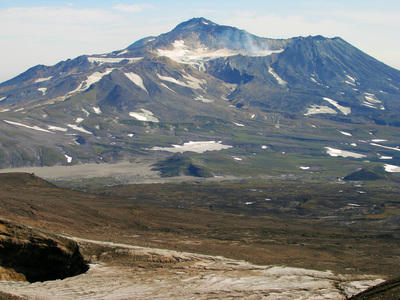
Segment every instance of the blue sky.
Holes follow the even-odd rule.
[[[324,1],[282,0],[278,1],[264,0],[231,1],[219,0],[186,1],[176,0],[163,1],[159,0],[138,1],[126,0],[112,1],[96,0],[64,1],[34,0],[0,0],[0,82],[7,80],[38,64],[52,65],[60,61],[86,54],[104,53],[124,48],[141,38],[168,32],[178,24],[193,17],[204,17],[218,24],[238,27],[258,36],[274,38],[287,38],[296,36],[321,35],[329,37],[339,36],[360,49],[391,66],[400,69],[400,1],[396,0],[346,0]]]

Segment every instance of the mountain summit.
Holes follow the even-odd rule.
[[[97,55],[85,55],[50,66],[39,65],[0,85],[0,136],[2,156],[0,166],[46,165],[110,161],[148,152],[153,146],[166,146],[191,140],[215,140],[228,142],[237,149],[250,149],[255,146],[253,138],[236,138],[237,130],[245,131],[248,137],[286,124],[291,129],[284,134],[285,140],[306,124],[321,122],[320,130],[307,136],[325,136],[324,128],[351,126],[388,126],[394,128],[400,125],[400,72],[374,59],[340,38],[327,38],[320,36],[298,37],[287,39],[272,39],[259,37],[234,27],[219,25],[203,18],[194,18],[176,26],[173,30],[156,37],[143,38],[124,49]],[[258,138],[257,147],[264,146],[270,149],[271,140]],[[283,148],[276,145],[276,152]],[[323,149],[321,155],[328,155]]]

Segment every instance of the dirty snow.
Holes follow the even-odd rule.
[[[322,106],[313,104],[313,105],[310,106],[307,111],[304,115],[325,114],[337,114],[337,111],[327,106]]]
[[[88,57],[88,61],[91,63],[99,63],[100,65],[106,63],[119,63],[123,61],[124,60],[128,60],[130,64],[141,60],[142,58],[143,57],[127,58],[124,57],[120,58],[114,58],[96,57]]]
[[[240,127],[244,127],[244,124],[238,123],[233,123],[237,126]]]
[[[97,114],[101,114],[102,113],[100,108],[98,107],[92,107],[93,111]]]
[[[345,115],[347,115],[351,113],[351,108],[343,106],[338,104],[337,101],[331,99],[326,97],[323,97],[324,100],[329,102],[331,104],[337,108],[335,109],[337,109]]]
[[[126,77],[130,79],[131,81],[148,93],[148,92],[143,82],[142,78],[138,75],[132,72],[128,72],[130,73],[125,73]]]
[[[6,120],[2,120],[5,122],[11,125],[14,125],[23,127],[34,130],[48,133],[53,133],[54,135],[54,132],[41,128],[37,126],[31,126],[16,122]]]
[[[200,95],[196,97],[195,96],[194,100],[199,101],[206,103],[213,103],[214,101],[215,100],[205,98],[201,95]]]
[[[225,145],[220,141],[202,141],[198,142],[190,141],[181,145],[172,145],[172,147],[154,147],[149,150],[162,151],[166,151],[176,153],[181,153],[190,151],[193,152],[199,153],[203,153],[207,151],[217,151],[231,148],[233,147],[229,145]]]
[[[149,257],[174,258],[180,261],[176,267],[132,268],[134,267],[105,264],[91,264],[89,270],[84,274],[60,280],[33,283],[23,282],[1,281],[0,286],[1,291],[29,299],[81,299],[85,300],[112,299],[231,299],[334,299],[343,300],[383,281],[375,276],[363,275],[354,276],[348,275],[337,275],[329,271],[320,271],[289,267],[255,265],[244,261],[231,259],[219,256],[212,256],[161,249],[141,247],[115,243],[73,238],[77,243],[89,243],[106,246],[116,247],[116,251],[135,257]],[[253,202],[246,202],[250,206]]]
[[[274,70],[272,67],[269,67],[268,70],[269,73],[274,76],[274,77],[280,85],[285,86],[287,85],[287,82],[280,77]]]
[[[130,112],[129,114],[130,116],[135,118],[140,121],[157,122],[159,122],[159,120],[155,117],[151,111],[145,109],[141,109],[141,112]]]
[[[68,94],[72,94],[76,92],[81,92],[86,90],[93,84],[99,81],[105,76],[112,72],[113,69],[107,69],[106,71],[102,73],[98,72],[94,72],[94,73],[87,77],[87,79],[82,82],[81,83],[75,90],[69,92]]]
[[[80,123],[84,121],[84,119],[82,118],[78,118],[74,121],[77,123]]]
[[[367,157],[366,155],[360,154],[353,152],[342,150],[337,149],[329,147],[324,147],[329,155],[335,157],[341,156],[342,157],[347,157],[360,158]]]

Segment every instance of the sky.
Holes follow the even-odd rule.
[[[320,35],[331,37],[339,36],[354,46],[392,67],[400,69],[400,0],[394,0],[308,0],[249,0],[243,1],[229,0],[167,0],[119,0],[115,1],[95,0],[0,0],[0,83],[10,79],[38,64],[53,65],[63,60],[86,54],[100,54],[123,49],[139,39],[149,36],[156,36],[171,30],[180,23],[194,17],[204,17],[218,24],[236,27],[261,37],[274,38],[287,38],[299,36]]]

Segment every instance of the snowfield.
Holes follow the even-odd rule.
[[[149,150],[160,151],[166,151],[176,153],[181,153],[190,151],[193,152],[199,153],[203,153],[207,151],[217,151],[232,148],[233,146],[228,145],[224,145],[221,141],[215,142],[217,141],[203,141],[197,142],[192,141],[185,143],[182,145],[172,145],[172,147],[154,147]]]
[[[155,122],[159,122],[159,120],[155,117],[151,111],[145,109],[141,109],[141,112],[130,112],[129,115],[140,121]]]
[[[345,157],[362,158],[367,157],[366,155],[360,154],[353,152],[341,150],[329,147],[325,147],[325,148],[330,156],[337,157],[342,156],[340,157]]]
[[[337,114],[337,111],[327,106],[322,106],[313,104],[313,105],[310,106],[307,111],[304,115],[325,114]]]
[[[267,49],[261,49],[253,45],[249,39],[249,45],[248,49],[241,51],[236,51],[225,48],[216,50],[205,47],[197,47],[196,49],[192,49],[182,40],[175,40],[172,49],[158,49],[154,52],[160,56],[165,56],[177,62],[189,64],[195,67],[200,70],[204,70],[204,62],[209,60],[214,59],[221,57],[227,57],[237,55],[239,54],[253,56],[265,56],[269,55],[273,53],[278,53],[283,51],[283,49],[277,50],[272,51]]]
[[[342,106],[337,103],[337,101],[331,99],[326,97],[323,97],[324,100],[328,102],[345,115],[347,115],[351,113],[351,108]]]

